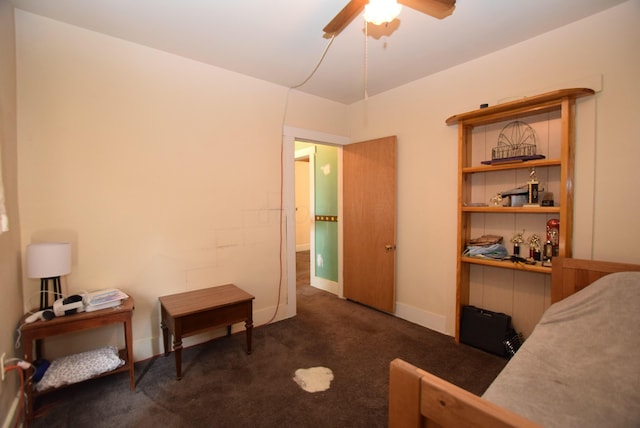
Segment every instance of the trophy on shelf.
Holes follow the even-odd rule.
[[[514,244],[513,249],[513,255],[515,256],[519,256],[520,252],[520,244],[524,242],[524,240],[523,236],[525,231],[524,232],[524,228],[522,232],[516,232],[511,239],[511,242]]]
[[[554,257],[559,255],[559,231],[560,221],[557,219],[550,219],[547,223],[546,227],[547,231],[547,243],[551,245],[551,256]]]
[[[540,235],[533,233],[528,239],[528,243],[530,251],[529,257],[536,261],[541,261],[541,253],[542,249]]]
[[[537,178],[535,168],[530,168],[530,178],[527,184],[527,190],[528,202],[525,206],[540,206],[539,201],[539,182]]]

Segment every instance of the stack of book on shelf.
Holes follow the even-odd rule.
[[[119,306],[123,301],[129,297],[128,295],[118,289],[107,289],[90,292],[84,295],[84,299],[85,311],[88,312]]]

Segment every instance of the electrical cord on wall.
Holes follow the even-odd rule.
[[[288,110],[288,106],[289,96],[291,90],[300,88],[308,82],[315,74],[324,60],[335,38],[335,34],[332,35],[325,48],[320,58],[315,67],[309,75],[301,82],[295,85],[288,88],[286,97],[285,102],[285,106],[282,119],[282,127],[281,125],[282,132],[282,136],[284,136],[284,132],[285,122]]]
[[[315,74],[324,60],[335,38],[335,34],[332,35],[315,67],[309,75],[300,83],[288,88],[285,100],[285,104],[282,118],[281,129],[280,154],[280,190],[279,213],[279,273],[277,299],[274,312],[271,318],[263,325],[267,325],[274,321],[278,313],[281,296],[283,273],[283,223],[284,201],[284,162],[283,158],[284,154],[284,132],[285,124],[288,108],[288,104],[290,92],[294,89],[300,88],[310,80]]]

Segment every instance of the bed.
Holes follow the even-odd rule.
[[[625,427],[640,426],[640,337],[637,333],[640,322],[638,311],[640,303],[640,265],[562,258],[553,260],[552,277],[552,304],[546,311],[530,336],[480,398],[399,358],[390,363],[389,427],[586,427],[590,426]]]

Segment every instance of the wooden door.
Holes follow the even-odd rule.
[[[386,312],[393,313],[395,309],[395,251],[396,229],[396,136],[391,136],[374,140],[351,144],[343,147],[343,212],[344,262],[343,295],[347,298]]]

